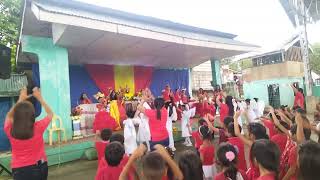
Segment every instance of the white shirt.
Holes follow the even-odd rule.
[[[188,125],[191,117],[195,116],[196,108],[191,108],[193,109],[183,111],[182,116],[181,126],[182,132],[182,137],[190,137],[191,135],[189,131],[190,126],[189,128]]]
[[[129,119],[127,119],[123,121],[124,127],[124,141],[125,151],[127,155],[132,154],[137,147],[136,138],[137,137],[136,134],[135,127],[133,122],[137,120]]]

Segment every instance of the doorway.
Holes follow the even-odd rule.
[[[276,108],[280,108],[281,105],[280,100],[280,95],[279,84],[271,84],[269,85],[268,86],[268,95],[269,103],[272,107]]]

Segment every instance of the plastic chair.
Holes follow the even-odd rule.
[[[58,142],[59,144],[61,141],[61,133],[62,131],[63,135],[64,142],[67,142],[65,129],[64,129],[62,125],[63,125],[62,120],[59,116],[55,115],[54,115],[52,119],[51,126],[51,128],[49,130],[49,145],[52,145],[53,143],[52,139],[53,133],[53,132],[57,132]],[[59,121],[59,126],[57,126],[57,121]]]

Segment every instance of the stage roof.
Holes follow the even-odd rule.
[[[98,6],[88,4],[72,0],[65,1],[57,0],[28,0],[24,21],[23,35],[29,35],[47,37],[52,37],[54,43],[67,48],[69,53],[69,60],[71,64],[108,64],[137,65],[178,68],[187,67],[193,67],[202,63],[212,58],[216,59],[220,59],[249,52],[259,47],[257,46],[233,40],[237,35],[217,31],[194,27],[156,18],[143,16]],[[19,62],[27,62],[28,60],[22,56]]]
[[[306,12],[309,19],[310,17],[309,21],[311,21],[315,22],[320,20],[320,0],[304,0],[304,4],[306,9]],[[295,16],[296,8],[295,10],[294,4],[298,1],[296,0],[279,0],[281,4],[289,18],[292,24],[296,27]],[[299,18],[301,18],[304,16],[299,15]]]

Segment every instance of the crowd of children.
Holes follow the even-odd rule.
[[[310,122],[304,109],[304,100],[302,91],[292,86],[296,96],[293,108],[282,106],[278,109],[268,106],[262,109],[263,103],[257,99],[251,100],[239,101],[225,94],[220,88],[216,88],[212,97],[200,88],[196,102],[187,97],[185,90],[171,91],[170,86],[166,86],[161,97],[154,98],[149,89],[142,90],[140,100],[128,102],[124,104],[125,117],[123,121],[112,121],[113,117],[110,111],[105,110],[105,106],[101,108],[95,119],[94,126],[96,133],[96,146],[98,158],[98,167],[95,179],[100,180],[130,179],[163,180],[171,179],[186,180],[200,180],[204,179],[225,180],[292,180],[296,179],[309,180],[317,180],[320,176],[320,150],[320,144],[310,140],[312,130],[319,135],[319,131],[316,125]],[[12,163],[14,179],[47,179],[48,170],[42,135],[51,120],[53,113],[42,98],[39,89],[35,88],[33,94],[28,95],[25,89],[21,90],[21,94],[18,102],[7,115],[4,128],[12,146]],[[36,97],[44,107],[48,115],[44,120],[34,122],[34,107],[26,101],[31,96]],[[195,146],[178,152],[175,148],[173,136],[173,123],[178,121],[181,125],[181,136],[185,138],[184,146]],[[114,131],[120,126],[124,128],[123,134]],[[111,92],[110,97],[115,100],[115,94]],[[219,121],[215,121],[216,117],[220,113]],[[37,143],[37,149],[32,147]],[[218,142],[214,139],[219,136]],[[198,124],[195,129],[194,122]],[[100,106],[105,102],[101,101]]]

